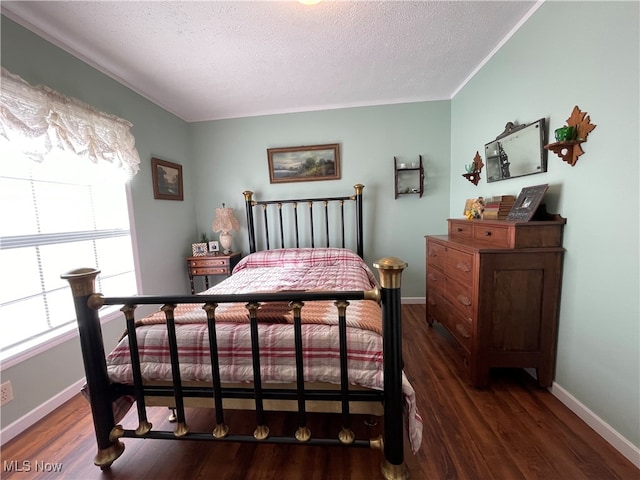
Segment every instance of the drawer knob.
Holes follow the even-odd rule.
[[[465,338],[469,338],[471,337],[470,333],[466,327],[462,324],[456,324],[456,329],[459,334]]]
[[[491,231],[486,231],[485,230],[484,235],[488,237],[491,236]]]
[[[471,270],[471,268],[469,264],[465,262],[459,262],[456,266],[456,268],[464,272],[470,272]]]
[[[469,298],[463,295],[458,295],[457,298],[459,302],[463,305],[468,307],[469,306],[471,305],[471,302]]]
[[[461,232],[464,230],[460,227],[457,227],[457,232]]]

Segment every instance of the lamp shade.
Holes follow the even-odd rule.
[[[238,221],[234,216],[232,208],[226,208],[224,202],[222,208],[216,208],[215,218],[212,227],[213,232],[229,232],[233,230],[238,230],[240,229]]]

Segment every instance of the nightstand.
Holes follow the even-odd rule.
[[[205,289],[209,289],[209,275],[224,275],[229,277],[233,269],[241,258],[241,252],[232,252],[228,254],[210,254],[205,256],[187,257],[187,263],[189,280],[192,294],[195,294],[194,277],[201,276],[205,276]]]

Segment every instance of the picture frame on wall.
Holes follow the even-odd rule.
[[[340,179],[340,162],[339,143],[310,146],[271,148],[267,149],[270,183],[281,183]]]
[[[151,158],[152,170],[152,175],[154,199],[183,201],[183,184],[182,165],[176,163],[163,160],[156,158]]]

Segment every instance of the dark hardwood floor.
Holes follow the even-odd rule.
[[[447,335],[438,325],[430,329],[424,321],[424,305],[404,305],[403,309],[405,371],[417,392],[419,409],[424,421],[423,443],[419,452],[413,456],[407,446],[406,461],[412,479],[458,479],[481,480],[550,479],[639,480],[640,471],[548,392],[537,387],[531,378],[521,370],[494,370],[488,389],[478,390],[466,384],[460,355]],[[2,479],[148,479],[303,479],[307,480],[336,479],[368,480],[379,478],[380,452],[367,449],[175,441],[124,439],[126,449],[110,470],[103,472],[91,463],[96,452],[89,406],[83,398],[77,396],[1,449]],[[213,418],[210,410],[194,409],[188,411],[188,422],[194,431],[211,429]],[[269,427],[273,430],[294,431],[295,419],[284,415],[270,415]],[[227,417],[233,429],[252,428],[253,415],[249,413],[234,412]],[[170,429],[166,409],[158,407],[150,416],[155,428]],[[311,432],[330,431],[335,426],[322,415],[311,418]],[[358,419],[353,429],[367,438],[381,427],[367,427]],[[133,410],[123,422],[135,428],[137,419]]]

